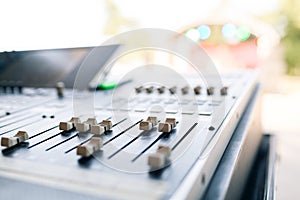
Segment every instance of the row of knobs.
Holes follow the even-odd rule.
[[[13,94],[16,93],[20,93],[20,95],[23,91],[23,89],[22,82],[12,82],[2,81],[0,84],[0,92],[3,93],[9,93]]]
[[[167,89],[166,87],[162,86],[163,87],[154,88],[153,86],[147,87],[140,86],[140,87],[135,88],[136,93],[140,93],[144,91],[149,94],[153,93],[155,90],[156,89],[159,94],[164,94]],[[215,88],[213,87],[208,87],[206,90],[207,95],[214,95],[215,91]],[[227,95],[228,91],[228,87],[225,86],[220,89],[220,94],[223,96]],[[202,87],[200,86],[196,86],[193,90],[196,95],[200,95],[201,93]],[[188,86],[181,88],[182,95],[183,94],[188,94],[189,90],[189,87]],[[168,89],[170,93],[171,94],[175,94],[177,91],[177,87],[175,86]]]

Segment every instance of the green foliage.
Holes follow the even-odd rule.
[[[285,47],[285,59],[288,67],[287,72],[290,75],[300,75],[300,17],[299,13],[300,7],[300,1],[296,0],[284,0],[282,6],[283,4],[283,14],[287,17],[288,23],[287,27],[286,28],[286,33],[282,41]]]

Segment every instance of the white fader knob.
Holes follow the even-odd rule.
[[[87,157],[98,151],[103,147],[103,143],[102,139],[97,137],[98,138],[94,137],[87,143],[88,144],[82,145],[77,147],[77,155],[85,157]]]
[[[139,129],[142,130],[150,130],[155,126],[156,126],[158,122],[157,117],[149,116],[146,121],[141,121],[139,125]]]
[[[171,154],[171,150],[170,147],[160,145],[162,146],[159,146],[156,152],[157,153],[150,154],[148,158],[148,164],[150,167],[155,169],[164,167],[166,164],[166,162],[169,158]]]
[[[158,127],[158,131],[160,132],[164,132],[168,133],[172,131],[176,126],[176,119],[174,118],[166,118],[165,123],[159,123]]]
[[[80,132],[86,132],[90,130],[91,128],[91,126],[96,125],[97,125],[97,122],[95,118],[88,118],[87,121],[86,121],[82,123],[76,123],[75,126],[77,131]]]
[[[112,126],[112,122],[109,120],[103,120],[100,124],[92,125],[91,128],[91,133],[93,134],[100,135],[107,131],[111,130]]]
[[[60,130],[68,131],[75,127],[76,122],[77,123],[80,123],[81,122],[79,118],[77,117],[72,117],[71,120],[70,120],[67,122],[60,122],[59,127]]]
[[[19,131],[15,136],[9,138],[7,137],[2,137],[1,140],[1,146],[4,146],[9,147],[14,146],[20,143],[25,141],[29,139],[27,132],[23,131]]]
[[[104,125],[105,131],[111,130],[110,129],[112,128],[112,122],[109,120],[104,120],[100,123],[103,127]]]

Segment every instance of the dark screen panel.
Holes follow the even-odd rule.
[[[96,61],[93,73],[94,75],[105,63],[117,48],[116,44],[111,46],[89,47],[72,48],[39,50],[25,51],[20,51],[4,52],[0,53],[0,82],[11,83],[22,82],[22,86],[33,87],[54,87],[58,81],[63,81],[67,87],[72,87],[78,70],[81,64],[85,58],[94,48],[98,49],[100,60]],[[87,77],[87,81],[91,81],[94,77]]]

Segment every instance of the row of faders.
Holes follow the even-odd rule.
[[[150,154],[148,158],[148,164],[151,168],[152,170],[157,169],[159,169],[163,167],[168,163],[170,155],[171,155],[171,149],[169,146],[165,146],[161,145],[157,147],[156,153]],[[169,133],[175,128],[177,123],[175,118],[166,118],[165,122],[163,123],[159,123],[158,127],[158,131],[161,132],[165,133]]]
[[[158,124],[158,132],[169,133],[175,128],[177,123],[175,118],[166,118],[165,122],[163,123],[158,123],[157,117],[149,116],[146,121],[144,121],[140,122],[140,130],[143,130],[148,131]],[[164,167],[168,161],[171,154],[171,150],[170,147],[160,145],[157,150],[155,154],[150,154],[148,158],[148,165],[150,166],[151,170],[154,169],[158,169]]]
[[[166,118],[165,122],[163,123],[157,123],[159,122],[157,118],[158,117],[149,116],[146,121],[141,121],[139,125],[139,129],[141,130],[148,131],[158,124],[158,128],[159,133],[160,132],[169,133],[175,128],[177,123],[175,118]]]
[[[91,133],[96,135],[100,135],[107,131],[109,131],[112,127],[112,122],[109,120],[104,120],[101,122],[99,124],[95,118],[88,118],[85,122],[81,122],[81,120],[77,117],[72,117],[70,121],[66,122],[60,122],[59,126],[60,130],[67,131],[73,130],[76,129],[77,131],[82,133],[90,131]]]
[[[68,131],[77,129],[76,130],[80,133],[82,133],[89,132],[95,135],[101,135],[110,130],[111,130],[112,126],[112,122],[109,120],[103,120],[102,122],[98,123],[96,119],[97,118],[88,118],[85,122],[81,122],[80,118],[74,117],[68,122],[60,122],[59,126],[60,130]],[[99,151],[103,146],[103,142],[101,138],[97,137],[92,137],[88,142],[88,143],[80,145],[77,148],[77,155],[84,157],[88,157],[90,156],[95,152]]]
[[[59,129],[65,131],[72,131],[76,130],[79,132],[86,132],[90,131],[91,133],[96,135],[100,135],[112,128],[112,122],[109,120],[104,120],[98,124],[95,118],[88,118],[85,122],[81,123],[81,120],[77,117],[72,117],[69,121],[65,122],[60,122]],[[165,122],[160,123],[156,116],[149,116],[146,121],[141,121],[139,124],[139,129],[145,131],[149,131],[153,129],[158,124],[158,132],[169,133],[175,128],[177,123],[175,118],[166,118]],[[150,154],[148,158],[148,164],[152,169],[156,169],[165,166],[171,154],[171,149],[167,146],[159,146],[155,154]],[[77,146],[77,155],[84,157],[89,157],[94,153],[100,150],[103,146],[103,142],[102,138],[98,137],[92,137],[84,144]],[[1,146],[10,147],[17,145],[29,139],[27,132],[23,131],[19,131],[15,136],[9,138],[5,137],[1,137]]]
[[[96,126],[100,131],[96,133],[100,133],[102,133],[111,129],[112,125],[110,120],[104,120],[98,125],[95,118],[89,118],[82,124],[79,119],[74,117],[68,122],[60,122],[60,128],[67,127],[67,130],[71,130],[73,128],[79,129],[78,131],[86,132],[89,131],[92,133]],[[145,131],[149,131],[153,129],[158,124],[158,132],[169,133],[175,128],[177,123],[175,118],[166,118],[164,123],[160,123],[156,116],[148,116],[147,120],[139,122],[139,129]],[[162,146],[160,145],[157,150],[155,154],[150,154],[148,158],[148,164],[152,169],[156,169],[165,166],[171,154],[171,149],[167,146]],[[94,153],[100,150],[103,146],[103,142],[102,138],[98,137],[92,137],[84,144],[77,146],[77,152],[76,150],[77,155],[84,157],[89,157]],[[95,135],[101,135],[97,134]]]
[[[156,89],[152,86],[146,87],[140,86],[135,88],[136,93],[140,93],[143,91],[144,91],[149,94],[154,92],[155,90]],[[202,88],[201,86],[197,86],[193,88],[195,95],[200,95],[201,93]],[[208,87],[206,90],[207,95],[214,95],[215,88],[213,87]],[[225,86],[220,89],[220,94],[223,96],[227,95],[228,87]],[[181,91],[183,95],[188,94],[189,92],[189,88],[190,87],[186,86],[182,88],[181,87]],[[167,87],[162,86],[157,88],[156,88],[159,94],[163,94],[165,92],[166,88]],[[171,94],[175,94],[177,91],[177,87],[176,86],[169,88],[170,95]]]

